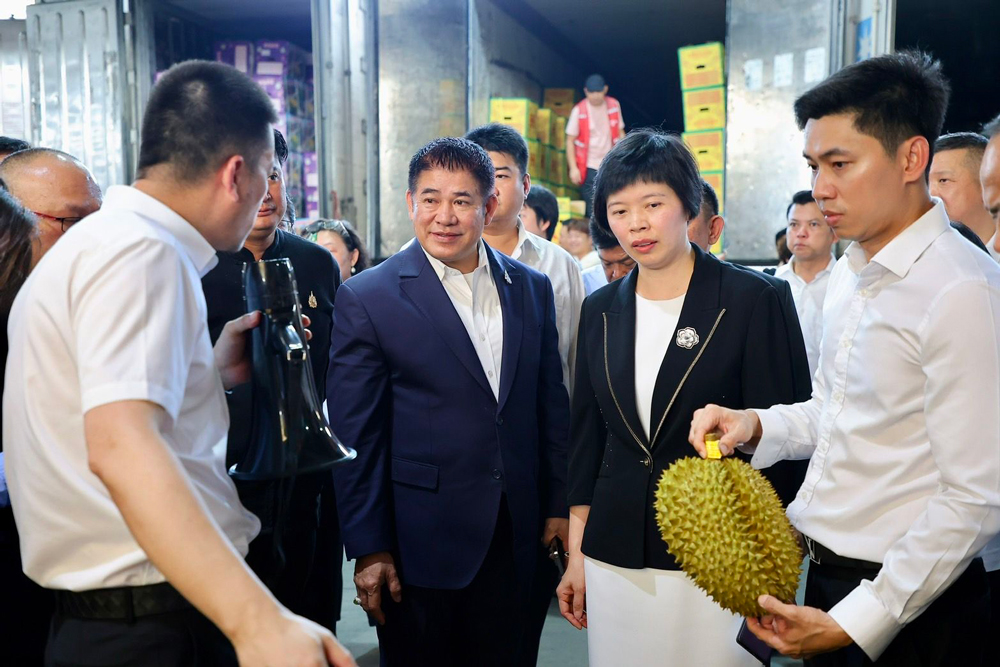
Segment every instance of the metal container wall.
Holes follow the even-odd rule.
[[[414,234],[406,210],[405,198],[409,160],[418,149],[432,139],[443,136],[461,136],[467,129],[467,71],[468,29],[466,0],[437,0],[432,3],[418,3],[411,0],[380,0],[378,7],[378,124],[379,130],[380,244],[370,249],[373,254],[385,256],[395,252]]]
[[[26,31],[26,22],[22,20],[1,20],[0,25],[0,135],[30,140],[30,119],[28,114],[30,94],[28,70],[28,53]]]
[[[30,70],[32,143],[61,150],[77,157],[90,168],[102,188],[131,181],[124,135],[127,126],[123,58],[125,53],[123,19],[117,0],[74,0],[28,6],[27,32]]]
[[[810,188],[810,176],[802,156],[803,140],[794,118],[793,103],[796,98],[831,72],[831,48],[839,52],[842,34],[837,28],[839,0],[730,0],[726,50],[728,66],[725,208],[726,212],[727,257],[738,260],[768,260],[776,258],[773,235],[785,224],[784,213],[794,191]]]

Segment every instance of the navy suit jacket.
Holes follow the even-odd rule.
[[[503,492],[506,496],[513,527],[515,564],[520,578],[531,576],[544,518],[567,516],[566,490],[569,401],[562,380],[552,286],[545,275],[485,247],[503,311],[503,346],[499,401],[493,394],[468,333],[436,273],[417,243],[343,284],[337,294],[328,377],[329,421],[335,433],[358,452],[357,460],[335,469],[335,487],[347,556],[352,559],[380,551],[392,552],[404,584],[441,589],[460,589],[471,583],[491,544]]]

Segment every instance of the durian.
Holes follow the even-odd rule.
[[[761,594],[769,594],[785,602],[794,600],[800,574],[802,555],[790,524],[771,484],[757,471],[743,461],[733,458],[717,460],[690,457],[678,460],[664,472],[659,482],[654,506],[661,536],[684,572],[720,606],[745,617],[756,617],[764,613],[756,601]]]

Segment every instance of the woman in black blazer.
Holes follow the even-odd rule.
[[[577,627],[587,626],[591,666],[656,664],[753,665],[755,660],[734,642],[741,620],[718,606],[683,575],[659,535],[653,508],[655,488],[663,471],[676,460],[693,454],[687,437],[694,410],[711,403],[737,408],[765,407],[808,399],[811,387],[798,322],[787,322],[776,287],[756,272],[722,262],[687,241],[686,226],[699,212],[702,185],[695,161],[678,136],[638,130],[619,142],[603,161],[595,183],[592,234],[613,234],[638,265],[628,276],[596,291],[584,302],[578,340],[569,461],[570,561],[558,592],[563,615]],[[802,483],[807,461],[766,470],[786,505]]]

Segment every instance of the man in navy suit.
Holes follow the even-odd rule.
[[[480,238],[498,206],[492,160],[482,148],[464,139],[443,138],[426,145],[411,159],[406,199],[417,241],[385,262],[345,283],[338,291],[328,377],[330,424],[341,439],[358,450],[358,460],[335,471],[335,484],[347,555],[356,561],[357,602],[376,619],[383,665],[509,665],[515,662],[538,541],[567,536],[565,486],[569,407],[561,371],[552,287],[547,277],[490,249]]]

